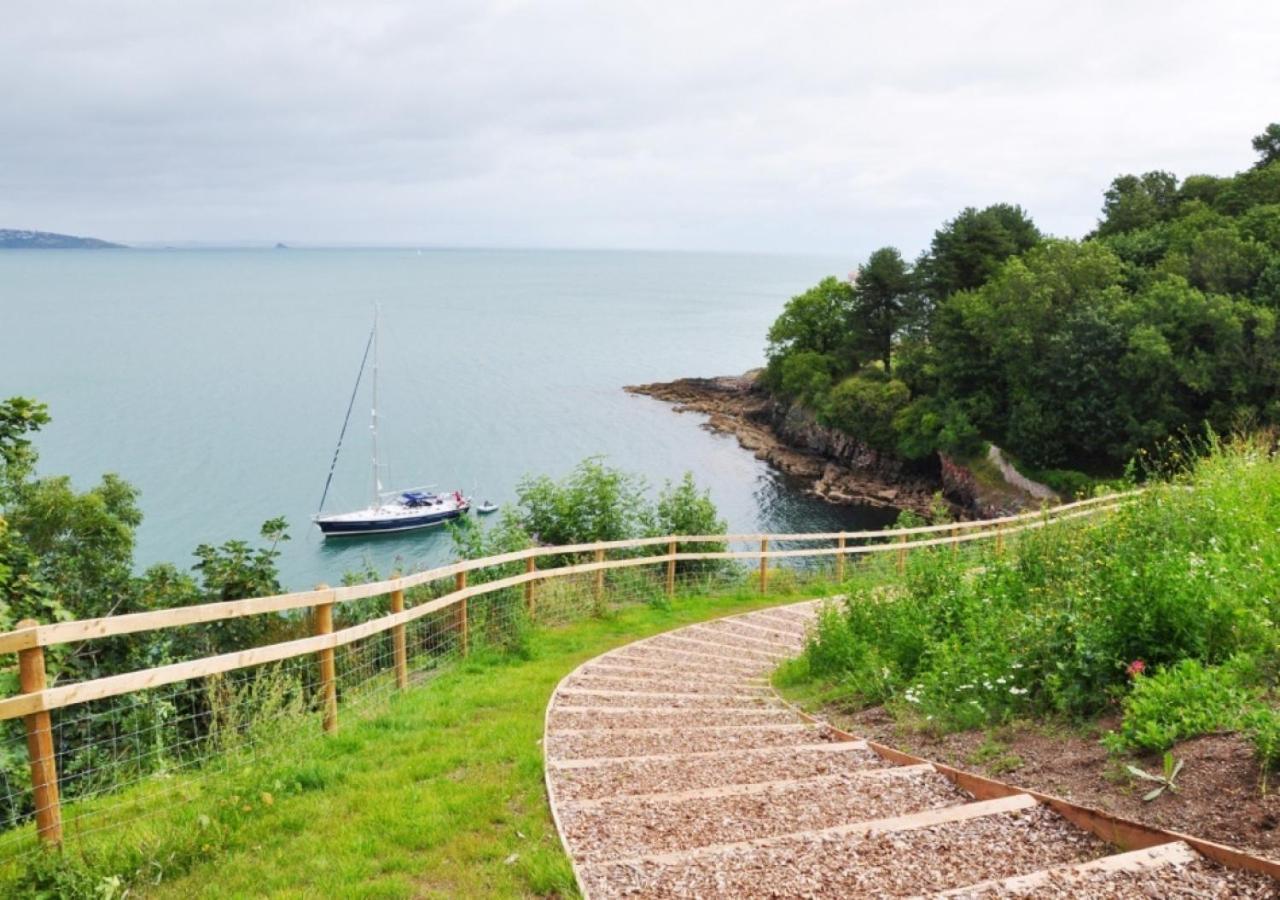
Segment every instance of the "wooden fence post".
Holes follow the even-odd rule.
[[[951,548],[953,556],[958,553],[958,543],[956,540],[959,536],[960,530],[958,526],[951,528],[950,535],[952,539]]]
[[[322,726],[325,732],[335,732],[337,727],[337,707],[335,650],[331,647],[318,651],[319,670],[323,709]],[[329,602],[315,605],[313,615],[313,633],[317,635],[330,634],[333,630],[333,603]],[[317,590],[327,590],[327,585],[322,584],[317,586]]]
[[[46,845],[59,846],[62,840],[62,825],[56,763],[52,735],[51,714],[46,710],[23,716],[25,727],[38,836]],[[35,693],[46,689],[46,675],[43,648],[39,646],[19,651],[19,668],[20,688],[23,693]],[[19,629],[39,627],[35,620],[27,619],[16,624]]]
[[[1003,525],[998,525],[996,531],[995,551],[997,556],[1001,556],[1003,554],[1004,546],[1004,532]]]
[[[524,588],[524,598],[526,607],[530,621],[535,620],[536,614],[534,587],[534,581],[530,580],[525,583]],[[536,571],[536,558],[531,556],[526,561],[526,572],[531,574]]]
[[[458,602],[457,623],[457,628],[459,635],[461,651],[461,655],[465,657],[469,654],[469,637],[468,600],[464,598]],[[467,586],[467,571],[456,572],[455,581],[455,591],[463,591]]]
[[[397,687],[404,690],[408,685],[406,626],[400,623],[392,628],[394,665],[396,676]],[[391,610],[393,614],[403,612],[405,608],[404,593],[400,588],[391,592]]]
[[[846,543],[846,537],[843,531],[838,535],[837,546],[838,551],[836,559],[836,577],[837,583],[843,583],[845,576],[845,569],[846,559],[845,555]]]
[[[599,569],[595,571],[594,592],[594,601],[597,614],[603,614],[604,610],[604,569]],[[602,548],[595,551],[595,563],[602,563],[605,558],[605,550]]]
[[[666,572],[666,594],[669,599],[674,596],[676,572],[676,560],[672,558],[668,560]],[[669,542],[668,551],[669,556],[674,557],[677,552],[677,542],[673,540]]]
[[[768,561],[765,555],[768,550],[768,537],[761,539],[760,549],[761,553],[759,572],[760,590],[762,594],[767,592],[768,570]]]
[[[905,570],[907,550],[903,546],[898,550],[897,559],[897,569],[900,576],[904,574]],[[899,544],[905,544],[907,539],[907,535],[903,534],[899,536]]]

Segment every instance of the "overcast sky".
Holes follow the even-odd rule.
[[[451,0],[83,2],[12,2],[0,12],[0,226],[69,232],[125,241],[282,241],[303,244],[674,248],[838,253],[858,258],[884,242],[919,251],[939,223],[966,205],[1021,202],[1046,231],[1079,236],[1093,225],[1105,186],[1115,174],[1163,167],[1179,174],[1235,172],[1253,162],[1249,138],[1280,117],[1280,2],[1131,0],[1052,2],[658,2],[455,2]]]

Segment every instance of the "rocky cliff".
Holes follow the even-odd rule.
[[[808,408],[773,397],[757,385],[758,370],[739,376],[681,379],[671,382],[629,386],[625,390],[673,404],[676,412],[695,412],[708,416],[702,426],[711,431],[736,435],[740,445],[782,472],[807,482],[809,492],[831,503],[872,505],[912,510],[927,516],[939,491],[951,504],[956,515],[986,518],[1037,507],[1046,495],[1027,489],[1020,474],[1013,480],[1002,476],[1005,468],[1013,469],[993,446],[995,457],[978,466],[942,456],[919,464],[871,448],[856,437],[821,424]],[[1049,490],[1031,482],[1036,489]]]

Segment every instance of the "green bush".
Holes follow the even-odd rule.
[[[1262,773],[1264,789],[1268,777],[1280,762],[1280,712],[1269,706],[1259,706],[1252,709],[1244,716],[1243,726],[1253,746],[1256,759]]]
[[[1193,682],[1213,691],[1204,705],[1212,712],[1240,703],[1235,693],[1275,683],[1273,607],[1280,599],[1280,461],[1260,441],[1217,450],[1180,483],[1154,487],[1138,500],[1114,512],[1024,533],[1009,541],[1002,556],[975,546],[970,553],[918,550],[910,554],[904,579],[886,588],[882,575],[850,580],[847,605],[838,616],[825,616],[806,651],[811,677],[840,686],[851,700],[864,704],[887,703],[946,730],[998,723],[1024,715],[1088,717],[1107,709],[1133,683],[1125,668],[1140,659],[1157,675],[1143,676],[1125,739],[1135,746],[1159,747],[1202,728],[1226,727],[1230,719],[1188,710],[1170,725],[1160,708]],[[1234,679],[1225,695],[1221,674],[1195,681],[1195,673],[1211,669]]]
[[[1230,666],[1206,667],[1194,659],[1185,659],[1152,675],[1136,675],[1132,689],[1122,700],[1123,719],[1119,730],[1106,736],[1104,743],[1113,751],[1165,751],[1180,741],[1197,735],[1237,728],[1249,696]]]

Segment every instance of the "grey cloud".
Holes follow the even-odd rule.
[[[1076,235],[1091,225],[1108,179],[1129,170],[1230,171],[1250,163],[1248,138],[1279,114],[1280,58],[1274,51],[1280,6],[1242,2],[1206,4],[1122,0],[1112,3],[778,3],[398,2],[82,2],[10,8],[0,46],[0,225],[90,233],[119,240],[286,240],[300,242],[625,246],[842,252],[854,259],[886,241],[913,252],[960,206],[1005,200],[1024,204],[1051,231]]]

